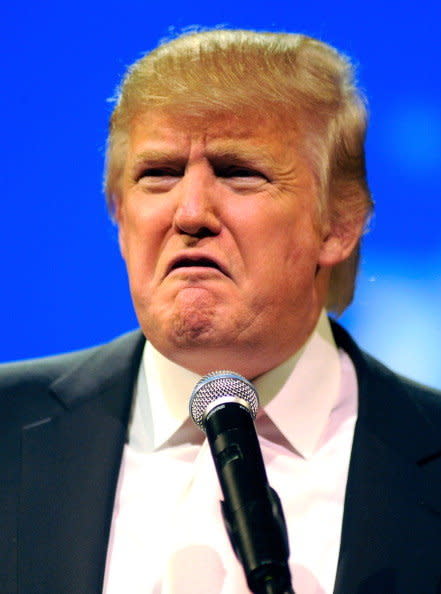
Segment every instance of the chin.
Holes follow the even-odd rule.
[[[165,329],[177,343],[182,346],[204,345],[211,346],[228,344],[234,335],[234,321],[236,317],[235,308],[227,307],[228,301],[218,295],[204,289],[197,288],[179,292],[170,309],[163,317],[163,324],[161,330]]]
[[[153,316],[150,311],[150,315],[140,317],[144,323],[141,324],[147,338],[154,344],[160,345],[159,350],[176,352],[176,349],[187,349],[192,347],[205,346],[223,341],[223,334],[219,326],[219,318],[216,314],[215,308],[203,307],[191,307],[181,308],[162,309]]]
[[[215,340],[216,332],[210,319],[199,314],[183,317],[179,316],[173,320],[170,336],[171,341],[182,347],[187,347],[208,344]]]

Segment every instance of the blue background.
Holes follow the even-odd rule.
[[[3,6],[0,36],[3,86],[0,96],[2,187],[0,229],[3,270],[2,279],[0,360],[19,359],[75,349],[106,340],[137,325],[130,302],[123,265],[118,252],[115,229],[107,218],[101,187],[104,147],[110,104],[105,100],[110,97],[126,66],[157,44],[158,40],[191,25],[239,27],[302,32],[324,39],[352,57],[359,66],[359,80],[369,99],[371,122],[367,146],[369,178],[377,208],[370,232],[366,237],[356,300],[342,320],[363,347],[395,369],[424,382],[441,387],[440,341],[441,337],[441,272],[440,192],[441,150],[440,69],[441,47],[439,2],[281,2],[276,2],[158,3],[135,1],[127,2],[25,2]]]

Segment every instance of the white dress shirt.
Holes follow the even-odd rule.
[[[171,362],[146,343],[135,392],[128,442],[124,451],[114,509],[103,593],[108,594],[237,594],[249,592],[242,569],[231,548],[220,513],[219,501],[222,497],[208,446],[203,434],[188,418],[188,399],[199,376]],[[255,380],[261,405],[256,424],[269,481],[281,498],[287,524],[291,550],[290,565],[295,594],[332,594],[338,558],[346,483],[357,410],[357,383],[354,367],[346,353],[337,350],[327,317],[323,312],[314,332],[301,350],[285,362]]]

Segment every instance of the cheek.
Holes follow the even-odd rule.
[[[306,233],[299,230],[293,233],[292,229],[284,231],[291,234],[292,238],[287,241],[273,242],[269,249],[270,255],[266,260],[267,276],[266,283],[274,286],[274,295],[276,300],[290,307],[296,306],[309,300],[315,289],[318,262],[320,251],[320,245],[314,233]]]
[[[293,281],[307,285],[314,281],[318,268],[320,253],[320,242],[314,231],[311,229],[309,235],[298,236],[297,240],[292,242],[291,249],[287,259],[287,271],[291,270],[293,273]]]
[[[133,257],[144,252],[151,253],[155,246],[160,245],[162,238],[171,224],[171,215],[166,208],[160,208],[160,205],[150,204],[145,199],[137,197],[137,199],[127,200],[127,207],[122,211],[122,215],[121,233],[127,257]]]
[[[319,258],[321,242],[317,232],[306,219],[301,225],[287,224],[286,220],[281,219],[271,224],[257,226],[254,234],[248,236],[248,258],[263,269],[267,269],[268,274],[273,275],[287,274],[291,271],[297,275],[302,270],[306,275],[309,270],[315,270]]]
[[[119,234],[121,251],[126,265],[132,291],[140,292],[145,289],[147,284],[153,276],[160,251],[161,242],[155,226],[150,224],[144,219],[138,218],[132,221],[126,218],[125,224],[120,228]]]

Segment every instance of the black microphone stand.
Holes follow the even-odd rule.
[[[288,563],[289,545],[286,525],[280,500],[275,490],[269,487],[260,447],[252,418],[248,410],[237,404],[228,404],[210,412],[205,420],[205,428],[225,500],[221,502],[222,513],[227,532],[236,555],[243,566],[249,589],[255,594],[295,594],[291,584],[291,577]]]

